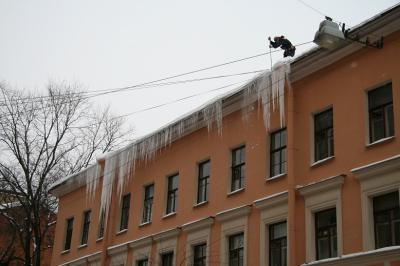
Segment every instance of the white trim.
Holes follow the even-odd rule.
[[[305,213],[306,235],[306,262],[316,261],[316,257],[314,215],[315,213],[326,209],[335,208],[336,210],[337,232],[337,253],[340,257],[343,253],[342,213],[341,187],[344,182],[345,175],[338,175],[326,179],[303,186],[298,186],[297,189],[300,195],[304,196],[305,200]]]
[[[101,256],[102,252],[100,251],[93,253],[76,259],[59,265],[60,266],[68,266],[79,265],[84,264],[88,262],[91,262],[102,259],[101,258]]]
[[[265,266],[269,265],[269,225],[280,222],[286,221],[288,228],[288,191],[285,191],[254,201],[254,206],[260,210],[260,243],[259,247],[260,257],[260,265]],[[289,253],[289,241],[286,242],[288,243],[287,250],[287,256]],[[289,238],[289,231],[287,227],[287,241]]]
[[[361,199],[362,221],[363,243],[363,251],[367,251],[375,249],[375,241],[373,211],[373,198],[380,195],[396,191],[400,192],[400,154],[392,157],[350,170],[359,181],[361,186]]]
[[[184,224],[181,227],[182,231],[187,232],[189,232],[205,228],[211,226],[214,222],[214,218],[212,217],[207,217],[205,218],[204,218],[194,221]]]
[[[333,258],[307,263],[302,264],[302,266],[332,266],[336,265],[343,266],[360,266],[376,264],[381,263],[387,263],[393,261],[398,261],[400,252],[400,246],[393,246],[389,247],[366,252],[362,252],[349,254],[344,255],[340,257]]]
[[[251,206],[249,205],[244,205],[239,207],[231,209],[230,209],[217,213],[215,217],[217,221],[222,222],[243,216],[247,215],[249,214],[251,210]]]

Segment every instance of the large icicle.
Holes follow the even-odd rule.
[[[245,119],[248,112],[252,110],[247,107],[253,102],[252,100],[256,92],[258,101],[263,106],[263,114],[264,126],[268,132],[270,128],[271,111],[275,111],[279,107],[280,124],[283,128],[285,120],[285,82],[287,81],[289,88],[291,88],[289,79],[290,67],[290,62],[280,61],[274,65],[271,71],[267,71],[257,78],[255,83],[251,84],[244,92],[243,105],[243,115]]]

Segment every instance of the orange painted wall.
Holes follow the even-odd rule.
[[[109,223],[112,228],[103,240],[96,242],[100,196],[100,187],[93,202],[86,202],[85,187],[61,197],[60,202],[53,255],[52,265],[57,265],[97,251],[103,250],[107,247],[180,226],[185,223],[209,216],[213,216],[218,212],[246,204],[251,204],[256,200],[286,190],[288,186],[288,175],[275,180],[265,181],[268,174],[268,135],[263,124],[261,111],[256,109],[250,114],[248,122],[243,120],[241,112],[234,113],[224,118],[222,138],[215,130],[209,133],[204,128],[176,142],[158,154],[155,159],[139,166],[134,177],[126,187],[125,192],[131,192],[131,203],[129,223],[127,232],[116,236],[116,223],[118,219],[118,202],[114,197]],[[350,169],[399,154],[400,148],[400,53],[399,48],[400,32],[386,39],[384,49],[380,50],[370,48],[366,48],[300,81],[293,84],[294,108],[293,128],[288,128],[294,135],[293,152],[293,177],[296,185],[302,185],[340,174],[347,174],[342,192],[343,211],[343,250],[345,254],[362,251],[360,191],[360,185],[351,173]],[[394,103],[395,138],[382,144],[366,147],[365,132],[366,90],[387,80],[392,80],[393,99]],[[335,158],[317,166],[311,166],[311,128],[312,114],[328,106],[333,106]],[[246,144],[246,172],[245,189],[241,192],[227,196],[230,173],[230,149],[241,144]],[[295,219],[296,245],[294,249],[295,259],[292,263],[299,265],[305,261],[305,230],[304,201],[301,196],[295,195]],[[207,158],[211,159],[211,169],[209,202],[203,206],[193,207],[196,195],[197,163]],[[248,219],[248,265],[259,265],[260,254],[259,245],[260,214],[254,207]],[[179,171],[179,184],[177,214],[164,219],[165,202],[166,177]],[[143,185],[155,182],[154,204],[151,224],[139,227],[142,211]],[[82,212],[87,209],[92,209],[92,222],[90,228],[88,246],[78,249],[82,217]],[[73,237],[70,252],[61,255],[66,218],[75,216]],[[216,221],[212,228],[210,249],[213,254],[220,252],[220,227]],[[278,114],[274,113],[272,121],[272,128],[279,129]],[[182,250],[186,238],[183,234],[179,239],[178,247]],[[180,253],[178,260],[184,259]]]

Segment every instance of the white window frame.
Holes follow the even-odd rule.
[[[124,244],[122,245],[118,245],[110,247],[107,249],[107,253],[110,258],[109,266],[115,266],[126,265],[127,261],[128,253],[128,245]]]
[[[160,233],[155,235],[152,237],[155,242],[157,242],[156,249],[156,257],[154,266],[155,265],[161,265],[161,260],[162,254],[170,252],[173,252],[173,264],[171,265],[175,266],[176,265],[177,251],[177,243],[178,239],[177,239],[180,232],[180,228],[175,228]]]
[[[333,105],[330,105],[318,110],[311,113],[310,120],[310,165],[311,167],[332,159],[335,157],[335,149],[333,155],[316,161],[315,158],[315,116],[326,111],[330,109],[332,109],[332,116],[333,114]],[[334,119],[333,121],[333,129],[335,133],[334,126]],[[334,144],[333,144],[335,147],[335,140],[334,138]]]
[[[393,92],[394,92],[393,88],[393,84],[392,80],[386,80],[386,81],[376,84],[373,86],[366,89],[364,94],[365,108],[365,119],[364,117],[365,125],[365,146],[368,147],[372,145],[384,142],[395,137],[396,136],[391,136],[380,139],[373,142],[370,141],[370,127],[369,106],[369,92],[375,89],[377,89],[386,85],[390,83],[392,83],[392,103],[393,101]],[[393,123],[394,121],[395,123],[395,117],[394,119]]]
[[[152,242],[153,240],[151,236],[147,236],[133,241],[134,242],[129,243],[129,248],[134,250],[133,251],[132,255],[133,257],[132,261],[132,266],[136,266],[136,262],[143,259],[148,259],[149,265],[150,265],[151,258]]]
[[[201,244],[206,244],[206,265],[209,265],[209,254],[210,250],[209,246],[210,244],[211,226],[214,222],[214,218],[208,217],[203,219],[182,225],[182,231],[187,233],[186,246],[185,263],[184,265],[188,266],[192,265],[193,257],[194,256],[193,251],[194,246]]]
[[[400,194],[400,154],[395,156],[363,166],[352,169],[351,171],[359,181],[361,186],[361,198],[362,220],[363,244],[363,251],[375,250],[375,233],[374,228],[373,205],[373,198],[385,194],[396,191]]]
[[[320,181],[303,186],[298,187],[297,190],[305,199],[305,209],[306,241],[306,263],[311,262],[316,260],[315,230],[315,213],[332,208],[336,208],[337,234],[337,256],[340,257],[343,253],[342,214],[341,191],[341,187],[344,182],[344,175],[339,175],[327,178]]]
[[[216,220],[221,223],[220,260],[220,265],[229,265],[229,237],[239,233],[243,233],[244,237],[244,241],[243,254],[244,252],[243,261],[243,266],[247,266],[247,253],[248,215],[251,210],[251,206],[245,205],[237,208],[224,211],[216,214]]]
[[[269,265],[269,225],[281,222],[286,222],[287,226],[287,261],[289,261],[289,246],[288,213],[288,191],[283,192],[279,193],[254,201],[255,207],[260,210],[260,265]]]

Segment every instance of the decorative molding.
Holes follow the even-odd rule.
[[[203,229],[210,226],[214,223],[214,217],[210,217],[212,216],[204,218],[203,218],[199,220],[187,223],[182,225],[181,227],[182,231],[187,232]]]
[[[354,174],[355,174],[357,179],[362,180],[367,179],[371,177],[376,176],[390,172],[400,169],[400,155],[396,155],[380,161],[379,161],[352,169],[350,171]]]
[[[254,206],[258,209],[262,210],[266,208],[270,208],[270,207],[284,203],[287,203],[288,199],[288,191],[284,191],[284,192],[277,193],[258,200],[254,201]]]
[[[101,259],[101,251],[99,251],[94,253],[93,253],[77,259],[62,264],[59,266],[74,266],[83,265],[89,262],[93,262]]]
[[[355,253],[344,255],[340,257],[332,258],[303,264],[300,266],[329,266],[333,265],[342,266],[360,266],[369,265],[386,262],[395,261],[399,260],[400,246],[391,246],[393,247],[388,247],[380,249],[364,252]]]
[[[164,241],[164,240],[178,236],[181,230],[180,228],[174,228],[156,234],[152,236],[153,240],[156,241]]]
[[[128,242],[121,244],[109,247],[108,249],[107,247],[107,253],[109,256],[113,256],[114,255],[128,250]]]
[[[250,213],[251,209],[251,205],[245,205],[243,206],[242,206],[224,211],[217,213],[215,217],[217,221],[222,222],[247,215]]]
[[[297,186],[296,188],[300,195],[304,196],[308,196],[313,194],[322,192],[323,191],[330,190],[336,187],[340,187],[344,182],[344,178],[347,176],[343,174],[331,177],[315,182],[302,186]]]
[[[134,248],[134,249],[143,247],[152,244],[153,238],[152,236],[145,236],[147,237],[140,238],[133,241],[129,243],[129,248]]]

